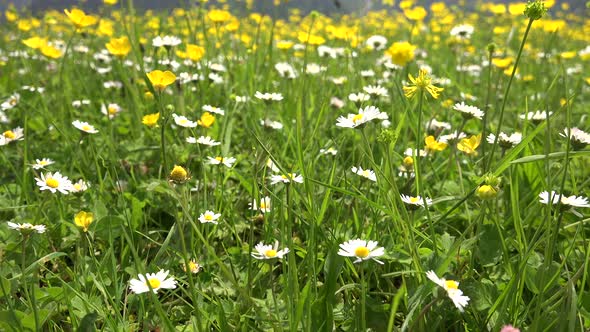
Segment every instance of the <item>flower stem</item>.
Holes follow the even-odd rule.
[[[364,266],[361,261],[360,267],[361,289],[361,331],[364,331],[363,332],[367,330],[366,325],[366,288],[364,270]]]

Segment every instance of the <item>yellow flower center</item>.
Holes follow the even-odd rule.
[[[118,111],[116,107],[110,106],[108,108],[108,113],[111,115],[115,115]]]
[[[80,191],[82,188],[80,184],[78,183],[74,184],[73,186],[76,191]]]
[[[277,255],[277,251],[273,249],[268,249],[270,250],[266,250],[264,254],[265,254],[266,257],[272,258],[276,256]]]
[[[405,164],[407,168],[408,167],[413,166],[414,162],[413,158],[409,156],[406,156],[403,160],[404,166]]]
[[[356,124],[359,121],[363,119],[364,115],[362,114],[357,114],[353,117],[352,121]]]
[[[181,124],[185,124],[189,121],[186,119],[182,119],[178,122]]]
[[[6,130],[3,134],[6,138],[10,139],[14,139],[16,138],[16,134],[13,131],[9,130],[7,132]]]
[[[147,280],[152,289],[156,289],[160,287],[161,283],[162,282],[158,279],[156,278],[152,278]]]
[[[418,198],[416,197],[410,197],[410,202],[414,203],[418,202]]]
[[[39,165],[43,165],[43,166],[48,164],[48,162],[44,160],[41,160],[39,163]]]
[[[216,160],[220,162],[223,162],[223,157],[217,156],[219,157],[215,157]]]
[[[82,128],[82,130],[86,131],[90,131],[91,129],[92,128],[88,125],[83,125]]]
[[[363,246],[362,246],[355,248],[355,256],[359,257],[360,258],[366,258],[369,254],[370,252],[368,248]]]
[[[59,181],[53,178],[47,178],[45,182],[47,186],[51,187],[52,188],[57,188],[59,185]]]
[[[209,214],[207,214],[204,216],[205,220],[209,221],[213,220],[213,216]]]
[[[263,201],[261,201],[260,204],[260,208],[262,209],[266,209],[267,206],[265,202]]]
[[[458,289],[458,283],[456,281],[450,280],[446,280],[445,283],[447,288],[450,289]]]
[[[365,177],[369,177],[370,175],[369,171],[368,170],[364,170],[362,173],[363,176]]]

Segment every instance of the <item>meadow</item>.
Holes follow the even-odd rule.
[[[91,13],[73,7],[32,15],[11,6],[4,14],[0,47],[0,331],[587,331],[590,327],[589,211],[590,145],[590,23],[588,10],[574,13],[566,3],[552,1],[504,4],[478,3],[476,12],[465,12],[460,5],[382,0],[389,10],[329,16],[290,10],[288,17],[276,18],[201,1],[167,12],[137,11],[131,1],[104,0],[104,6]]]

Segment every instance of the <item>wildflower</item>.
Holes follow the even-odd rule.
[[[158,36],[152,39],[152,46],[157,47],[161,47],[170,48],[178,45],[181,44],[181,40],[177,37],[173,36],[168,36],[160,37],[162,36]]]
[[[147,74],[149,80],[153,86],[155,90],[159,91],[163,91],[168,85],[173,84],[176,80],[176,76],[170,71],[154,70]]]
[[[405,93],[406,98],[410,99],[419,91],[423,91],[428,92],[434,99],[438,99],[439,94],[445,89],[437,87],[432,84],[432,78],[428,74],[427,70],[422,67],[419,71],[418,77],[414,78],[411,74],[408,74],[408,77],[411,83],[403,87],[404,95]]]
[[[275,63],[275,68],[281,77],[291,79],[297,78],[297,74],[294,68],[289,64],[284,62],[280,62],[276,64]]]
[[[450,32],[451,36],[452,36],[460,40],[466,40],[470,39],[474,31],[474,27],[470,25],[466,24],[462,24],[456,26],[452,28]]]
[[[159,272],[155,273],[148,273],[145,275],[139,274],[137,279],[130,279],[130,288],[135,294],[139,294],[147,292],[151,289],[155,295],[159,289],[172,289],[176,288],[176,282],[172,276],[168,278],[169,271],[160,270]]]
[[[150,114],[143,116],[142,121],[143,124],[151,128],[156,126],[160,117],[160,113],[159,112],[157,113]]]
[[[276,241],[274,246],[270,245],[266,245],[262,242],[258,243],[255,247],[255,251],[251,252],[252,257],[262,260],[267,259],[271,259],[275,258],[282,259],[285,255],[289,253],[289,249],[285,248],[281,250],[278,250],[278,241]]]
[[[277,130],[281,130],[284,126],[281,122],[275,121],[272,120],[267,118],[268,119],[260,120],[260,124],[265,127]]]
[[[89,212],[81,211],[76,214],[74,218],[74,222],[77,227],[81,228],[83,232],[87,232],[89,227],[93,221],[94,220],[94,216],[92,212]]]
[[[43,55],[48,57],[54,59],[60,58],[62,56],[62,52],[57,48],[51,45],[45,45],[40,48],[41,52]]]
[[[271,158],[268,158],[266,163],[266,167],[270,169],[274,172],[278,172],[280,171],[279,169],[272,160]]]
[[[425,139],[426,150],[427,152],[438,151],[443,151],[448,145],[447,143],[443,142],[439,142],[431,135],[432,136],[427,136]]]
[[[388,93],[387,89],[379,85],[369,85],[363,87],[363,90],[370,95],[374,97],[387,97]]]
[[[87,123],[89,122],[83,122],[78,120],[74,120],[72,123],[73,126],[82,131],[86,133],[93,134],[95,134],[99,132],[95,127],[89,124]]]
[[[492,199],[496,197],[498,193],[498,189],[490,185],[486,184],[479,186],[476,191],[476,194],[480,199],[485,200]]]
[[[4,132],[0,135],[0,145],[5,145],[9,143],[14,141],[21,140],[24,138],[24,132],[23,128],[19,127],[18,127],[11,130],[8,130]]]
[[[193,137],[187,137],[186,140],[189,143],[193,144],[197,143],[202,145],[211,146],[216,146],[221,144],[221,142],[218,142],[214,140],[210,137],[208,136],[201,136],[197,139],[196,139]]]
[[[53,173],[49,172],[45,174],[41,173],[40,178],[34,178],[37,182],[36,184],[39,186],[41,191],[48,190],[55,194],[57,190],[58,191],[63,194],[68,194],[71,190],[72,184],[70,180],[66,177],[57,172]]]
[[[539,194],[540,202],[547,205],[551,203],[553,205],[558,204],[560,201],[562,205],[573,208],[574,207],[590,207],[590,203],[588,202],[588,198],[581,196],[577,196],[573,195],[568,197],[561,194],[559,194],[554,191],[549,192],[544,191]]]
[[[387,38],[381,35],[373,35],[368,38],[365,43],[369,49],[374,50],[384,50],[387,44]]]
[[[191,259],[188,263],[188,270],[184,263],[182,266],[183,270],[183,271],[187,272],[187,270],[194,274],[197,274],[201,269],[201,265],[197,263],[195,259]]]
[[[404,41],[405,42],[395,42],[385,51],[385,55],[389,57],[392,63],[399,66],[405,66],[409,62],[413,60],[415,55],[414,54],[416,47],[408,42]]]
[[[79,108],[84,105],[90,105],[90,100],[84,99],[82,100],[75,100],[72,102],[72,106],[75,108]]]
[[[320,153],[325,155],[330,154],[334,156],[339,152],[335,149],[336,148],[330,147],[326,149],[320,149]]]
[[[176,114],[172,114],[172,116],[176,125],[187,128],[192,128],[197,127],[198,123],[193,121],[188,120],[185,116],[180,116]]]
[[[213,22],[213,23],[218,24],[223,23],[230,20],[232,16],[228,11],[223,10],[219,10],[213,9],[215,10],[210,10],[207,15],[207,18]]]
[[[220,165],[222,164],[227,167],[230,168],[232,167],[236,160],[236,158],[232,157],[224,157],[218,156],[216,157],[208,157],[208,163],[211,165]]]
[[[347,117],[340,116],[337,120],[336,126],[347,128],[355,128],[373,120],[376,119],[384,120],[388,117],[386,113],[380,112],[378,108],[373,106],[368,106],[365,108],[360,108],[358,114],[348,114]]]
[[[373,170],[367,169],[363,170],[359,165],[358,169],[357,167],[352,167],[352,172],[356,174],[364,177],[374,182],[376,182],[376,176]]]
[[[272,175],[270,181],[271,179],[271,184],[275,184],[280,182],[285,183],[289,183],[294,182],[299,183],[303,183],[303,178],[302,176],[295,173],[288,173],[285,175]]]
[[[474,106],[467,105],[463,102],[459,103],[456,103],[453,107],[453,109],[458,111],[462,113],[462,116],[466,119],[470,119],[474,118],[481,119],[485,113],[478,108]]]
[[[453,144],[466,137],[466,134],[462,132],[460,132],[454,131],[453,133],[445,135],[441,135],[439,139],[440,142],[443,142],[449,144]]]
[[[435,119],[433,119],[428,123],[427,130],[428,130],[436,132],[439,132],[445,129],[449,130],[452,128],[450,123],[439,121]]]
[[[504,134],[506,133],[501,132],[498,137],[498,142],[500,146],[501,147],[505,149],[510,148],[520,143],[522,139],[522,134],[517,132],[510,135]],[[487,142],[493,145],[496,139],[496,138],[494,134],[490,133],[487,138]]]
[[[81,29],[95,24],[98,22],[98,18],[90,15],[86,15],[83,10],[77,9],[73,9],[70,11],[64,8],[64,13],[66,14],[77,29]]]
[[[411,206],[422,207],[426,205],[431,206],[433,203],[432,199],[425,197],[423,198],[420,196],[415,197],[402,194],[400,194],[401,200],[405,203]]]
[[[460,312],[463,312],[465,307],[468,303],[470,299],[468,296],[463,295],[463,293],[459,288],[458,290],[459,283],[453,280],[447,280],[443,278],[439,278],[433,270],[427,272],[427,277],[432,281],[441,287],[446,291],[449,298],[453,301],[454,305],[458,308]]]
[[[52,160],[47,158],[43,158],[41,159],[36,159],[34,164],[31,164],[32,168],[35,169],[35,170],[44,168],[44,167],[52,164],[56,162]]]
[[[215,116],[208,112],[204,112],[199,120],[197,120],[198,125],[204,127],[204,128],[208,128],[212,126],[214,124],[215,120]]]
[[[40,234],[45,232],[46,230],[46,226],[44,225],[33,225],[29,223],[25,223],[19,224],[20,223],[7,222],[8,227],[12,229],[20,231],[23,235],[35,232]]]
[[[590,134],[583,131],[578,128],[574,127],[575,128],[568,128],[564,129],[563,133],[560,133],[560,136],[565,137],[570,139],[572,146],[574,150],[579,150],[584,148],[585,146],[590,145]]]
[[[212,212],[212,211],[207,210],[199,216],[198,220],[202,223],[209,223],[218,224],[218,221],[217,221],[221,215],[222,214]]]
[[[340,248],[337,255],[348,257],[354,257],[358,258],[353,263],[358,263],[362,261],[372,259],[380,264],[385,264],[375,258],[384,255],[384,247],[377,247],[378,242],[374,241],[367,241],[359,239],[355,240],[349,240],[344,243],[340,244]]]
[[[427,14],[426,10],[422,7],[421,6],[417,6],[417,7],[410,9],[405,9],[404,11],[404,15],[409,19],[413,21],[421,21],[425,18]]]
[[[327,67],[318,65],[319,64],[314,63],[310,63],[306,65],[305,72],[307,74],[314,75],[318,74],[327,70]]]
[[[48,42],[47,38],[43,38],[35,36],[27,39],[23,39],[21,42],[25,45],[33,49],[39,49],[44,46],[46,46]]]
[[[9,110],[13,108],[19,103],[20,99],[20,94],[16,92],[15,92],[6,100],[0,104],[0,109],[3,111]]]
[[[283,100],[283,98],[282,94],[278,93],[262,93],[258,91],[256,91],[255,96],[258,99],[262,100],[266,102],[275,101],[279,101]]]
[[[471,137],[467,138],[463,138],[457,145],[457,149],[469,155],[477,156],[477,154],[478,154],[476,150],[479,146],[481,142],[481,133],[477,135],[472,135]]]
[[[370,100],[370,95],[362,92],[358,92],[360,93],[352,93],[348,95],[348,99],[353,102],[359,104],[360,104],[366,101]]]
[[[538,20],[544,16],[548,10],[546,9],[544,1],[538,0],[534,0],[536,1],[528,1],[525,7],[524,14],[526,16],[531,20]]]
[[[202,47],[198,45],[192,44],[187,44],[186,47],[186,51],[184,52],[180,51],[176,51],[177,56],[181,58],[188,59],[191,61],[197,62],[197,61],[201,60],[205,53],[205,49]]]
[[[222,109],[221,108],[209,105],[204,105],[203,107],[202,105],[202,110],[207,112],[223,115],[225,114],[225,111]]]
[[[500,332],[520,332],[520,330],[519,329],[514,327],[511,325],[505,325],[501,328]]]
[[[184,167],[177,165],[175,165],[169,176],[169,180],[175,183],[179,184],[184,183],[190,179],[190,176],[188,172]]]
[[[129,37],[124,36],[120,38],[114,38],[112,39],[105,45],[110,54],[122,58],[128,55],[128,54],[131,50],[131,44],[128,38]]]
[[[90,184],[82,179],[81,179],[76,182],[72,183],[71,192],[76,193],[78,193],[86,191],[90,186]]]
[[[259,202],[254,201],[250,203],[249,204],[249,208],[252,210],[258,210],[262,213],[267,213],[271,211],[271,201],[270,197],[266,196],[262,198],[261,198]]]
[[[114,103],[111,103],[107,106],[104,104],[101,105],[101,113],[108,116],[109,119],[113,119],[118,113],[122,111],[122,109],[119,105]]]

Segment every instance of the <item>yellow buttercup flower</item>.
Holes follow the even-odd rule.
[[[208,19],[215,23],[222,23],[228,21],[232,17],[230,13],[228,11],[222,10],[211,10],[207,15]]]
[[[394,64],[401,66],[405,66],[406,64],[414,59],[414,52],[417,47],[405,41],[403,42],[395,42],[385,51],[385,55],[389,56]]]
[[[154,70],[147,74],[148,78],[155,89],[159,91],[163,91],[167,86],[172,84],[176,81],[176,77],[173,72],[168,71]]]
[[[31,48],[35,49],[39,49],[47,45],[47,38],[33,37],[30,38],[22,40],[22,43]]]
[[[60,50],[54,47],[49,45],[45,45],[40,48],[42,54],[50,58],[56,59],[62,56],[62,54]]]
[[[467,138],[463,138],[457,145],[457,149],[469,155],[477,156],[478,152],[476,150],[479,146],[481,142],[481,138],[482,134],[480,133],[481,134],[470,136],[472,137]]]
[[[123,36],[125,37],[118,38],[114,38],[112,39],[105,45],[107,49],[111,54],[122,58],[126,56],[131,50],[131,44],[128,38],[129,37]]]
[[[299,32],[298,35],[298,40],[302,43],[307,43],[310,45],[321,45],[325,43],[325,39],[321,36],[310,34],[306,32]]]
[[[404,10],[404,15],[409,19],[415,21],[422,21],[427,15],[427,11],[422,7],[421,6],[417,6],[417,7],[410,9],[408,9]]]
[[[109,5],[116,5],[118,2],[118,0],[103,0],[104,4]]]
[[[492,64],[497,67],[501,69],[504,69],[508,67],[512,63],[514,59],[511,57],[506,57],[506,58],[499,59],[501,58],[493,58],[492,60]]]
[[[198,45],[192,44],[187,44],[185,52],[178,50],[176,52],[177,56],[184,59],[189,59],[192,61],[198,61],[203,57],[205,53],[205,49],[202,47]]]
[[[79,29],[93,25],[98,22],[98,18],[90,15],[86,15],[83,10],[77,9],[73,9],[70,11],[64,8],[64,13],[68,16],[72,23]]]
[[[143,116],[142,121],[143,124],[151,128],[156,126],[158,121],[160,117],[160,113],[159,112],[157,113],[150,114]]]
[[[413,98],[417,91],[425,91],[429,93],[434,99],[438,99],[439,94],[445,89],[437,87],[432,84],[432,78],[430,77],[425,69],[420,69],[418,77],[414,78],[411,74],[408,74],[408,77],[411,83],[403,87],[404,95],[409,99]]]
[[[448,144],[443,142],[438,142],[432,135],[425,138],[425,143],[427,152],[428,151],[442,151],[446,148]]]
[[[89,212],[81,211],[75,215],[74,220],[75,225],[82,229],[83,232],[87,232],[89,227],[93,221],[94,217],[93,213]]]
[[[201,117],[197,122],[199,126],[201,126],[205,128],[209,128],[210,127],[214,124],[215,120],[215,116],[208,112],[204,112]]]

